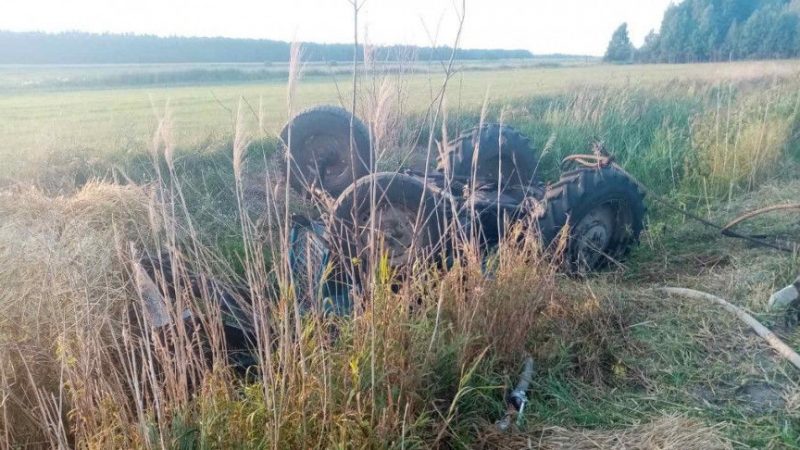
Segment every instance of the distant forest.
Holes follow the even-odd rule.
[[[685,0],[681,3],[670,5],[664,15],[660,31],[651,31],[640,48],[635,48],[630,41],[626,24],[621,25],[612,36],[605,59],[614,62],[658,62],[675,63],[756,59],[790,58],[800,56],[800,0]]]
[[[37,32],[18,32],[0,31],[0,64],[110,64],[133,63],[259,63],[288,62],[290,55],[290,43],[281,41],[248,39],[185,37],[161,37],[146,35],[120,34],[97,34],[78,32],[70,32],[53,34]],[[375,48],[374,58],[379,61],[413,60],[437,60],[449,58],[453,49],[448,47],[387,46]],[[337,62],[352,61],[354,49],[352,44],[327,44],[303,43],[303,59],[307,61],[320,61]],[[490,60],[532,58],[532,54],[526,50],[480,49],[457,49],[457,58],[465,60]],[[358,48],[359,59],[363,54],[363,48]]]

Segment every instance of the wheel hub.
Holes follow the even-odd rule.
[[[397,267],[407,262],[407,257],[414,240],[414,225],[416,218],[416,212],[404,207],[391,205],[381,205],[376,209],[375,222],[375,245],[383,246],[382,250],[388,252],[389,262],[392,267]],[[365,214],[362,218],[363,226],[361,236],[361,241],[364,248],[368,248],[370,241],[370,219],[369,214]]]
[[[578,266],[578,271],[589,271],[596,267],[601,260],[606,257],[606,253],[614,233],[615,218],[614,209],[611,205],[601,205],[590,212],[574,227],[573,232],[574,242],[573,246],[574,258]]]
[[[312,178],[309,182],[319,182],[323,188],[328,184],[333,184],[338,183],[340,178],[350,175],[350,162],[346,156],[349,152],[349,144],[343,139],[337,136],[327,135],[316,135],[308,138],[305,143],[306,148],[311,149],[312,157],[307,159],[305,172],[309,174]]]

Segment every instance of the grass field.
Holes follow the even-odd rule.
[[[283,79],[265,84],[233,84],[169,87],[147,87],[54,91],[49,89],[13,91],[0,91],[0,157],[4,161],[0,176],[35,170],[52,154],[76,150],[97,156],[144,152],[157,123],[157,114],[163,114],[166,105],[172,113],[175,143],[178,147],[193,148],[221,140],[232,134],[239,100],[244,98],[255,111],[243,115],[254,129],[260,113],[262,126],[268,133],[277,134],[287,119],[286,85]],[[501,106],[536,96],[552,96],[600,87],[613,87],[629,90],[643,89],[667,83],[682,82],[708,84],[762,80],[766,83],[796,77],[800,69],[800,63],[790,62],[750,62],[727,64],[628,66],[594,66],[463,72],[453,80],[448,97],[451,108],[478,109],[488,95],[491,105]],[[301,81],[297,92],[296,107],[325,103],[338,103],[350,97],[349,76],[338,74],[330,77],[317,75]],[[440,82],[439,75],[424,74],[404,77],[409,107],[419,112],[430,103],[432,91]],[[25,72],[7,69],[0,72],[0,86],[4,78],[25,78]]]
[[[376,271],[360,312],[349,318],[298,317],[285,271],[284,213],[309,207],[283,190],[276,136],[290,113],[317,103],[351,104],[351,79],[344,70],[328,75],[312,72],[290,89],[285,81],[71,88],[53,85],[25,86],[24,80],[51,79],[37,68],[0,67],[0,447],[171,448],[800,448],[800,386],[796,370],[743,325],[711,304],[665,297],[652,288],[668,285],[713,291],[750,311],[794,348],[800,350],[800,333],[767,308],[768,295],[797,277],[800,258],[730,240],[648,200],[648,228],[639,247],[620,268],[584,279],[565,276],[539,249],[534,235],[508,240],[484,264],[469,255],[446,271],[424,266],[397,290],[386,266]],[[562,156],[583,152],[600,139],[620,164],[656,193],[720,224],[747,210],[800,197],[800,60],[719,64],[629,66],[579,65],[462,71],[451,79],[443,111],[449,136],[478,122],[484,107],[487,120],[509,122],[530,137],[541,158],[542,178],[556,180]],[[169,335],[149,334],[128,311],[139,304],[131,247],[170,254],[179,266],[227,280],[245,281],[254,299],[253,314],[266,319],[259,335],[260,378],[232,375],[216,333],[203,342],[212,364],[194,354],[199,338],[176,330]],[[433,73],[364,73],[357,96],[359,113],[379,137],[379,167],[390,169],[420,162],[429,130],[439,138],[443,123],[427,114],[443,76]],[[502,434],[492,423],[503,416],[504,398],[526,353],[535,358],[537,370],[523,422]],[[754,231],[798,238],[800,226],[796,215],[780,214],[755,222]],[[203,308],[194,311],[214,327],[221,319]],[[155,68],[104,68],[121,73]],[[75,77],[77,68],[50,68]]]

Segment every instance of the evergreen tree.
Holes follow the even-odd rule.
[[[738,51],[739,29],[738,23],[735,19],[732,24],[728,29],[725,39],[722,45],[722,59],[732,60],[739,59],[737,49]]]
[[[691,40],[695,25],[692,20],[690,9],[685,7],[686,3],[678,5],[672,5],[668,8],[663,20],[661,34],[662,52],[665,62],[678,63],[691,61],[693,58]]]
[[[608,46],[604,59],[605,61],[612,62],[631,62],[633,59],[635,49],[630,40],[627,25],[627,23],[622,23],[613,34]]]
[[[656,62],[660,59],[660,35],[655,32],[655,30],[651,30],[645,38],[644,43],[640,49],[636,53],[636,61],[645,63]]]
[[[684,0],[677,4],[671,4],[664,13],[660,33],[648,35],[641,49],[637,51],[636,60],[643,62],[670,62],[675,63],[701,61],[715,61],[733,59],[788,58],[800,56],[800,0]],[[607,59],[622,53],[619,49],[624,48],[624,40],[616,31],[607,54]]]
[[[797,35],[800,24],[800,19],[796,14],[785,11],[777,11],[772,18],[772,25],[767,36],[765,45],[768,50],[767,57],[778,58],[788,58],[797,55]]]
[[[776,14],[772,8],[765,7],[754,12],[743,25],[737,41],[737,49],[740,56],[749,59],[759,59],[771,57],[772,50],[769,38]]]

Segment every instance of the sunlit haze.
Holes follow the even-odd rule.
[[[77,31],[192,36],[204,36],[309,41],[327,43],[352,41],[352,8],[347,0],[81,0],[5,0],[0,17],[0,30],[23,31]],[[466,17],[461,46],[471,48],[501,48],[530,50],[535,54],[561,53],[602,55],[613,31],[621,22],[628,22],[632,40],[638,47],[650,29],[658,28],[664,11],[672,0],[466,0]],[[434,42],[443,45],[452,45],[457,25],[456,8],[461,9],[461,0],[366,0],[361,11],[359,32],[372,44],[408,44],[426,46]]]

